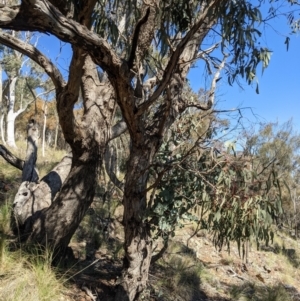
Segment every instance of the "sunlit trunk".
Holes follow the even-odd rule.
[[[0,130],[2,142],[3,142],[5,146],[6,144],[4,132],[4,118],[5,114],[4,109],[4,105],[2,95],[3,97],[3,92],[2,75],[2,67],[0,63],[0,116],[1,114],[0,121]]]
[[[8,104],[8,111],[6,120],[7,124],[6,123],[7,144],[11,147],[16,148],[15,137],[15,120],[18,114],[14,113],[15,99],[15,93],[17,77],[13,77],[15,78],[10,79],[9,87]]]

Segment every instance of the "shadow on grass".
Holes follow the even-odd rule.
[[[297,254],[295,249],[283,248],[281,252],[288,260],[293,267],[298,268],[300,267],[300,259],[298,255]]]
[[[225,298],[208,296],[204,291],[202,287],[202,277],[205,273],[205,269],[202,263],[197,258],[194,250],[178,242],[169,244],[170,245],[168,250],[163,257],[155,265],[151,267],[149,280],[151,291],[152,300],[163,301],[230,301]]]
[[[265,247],[267,246],[262,246],[261,249],[266,252],[272,252],[276,254],[281,254],[286,257],[290,264],[295,268],[299,268],[300,266],[300,259],[295,249],[291,248],[285,248],[285,246],[282,246],[282,247],[277,244],[275,244],[272,248],[271,246]]]
[[[298,292],[296,288],[291,286],[279,284],[271,286],[263,285],[258,285],[250,282],[246,282],[238,286],[236,285],[229,287],[228,288],[231,296],[231,300],[240,301],[300,301],[300,292]]]

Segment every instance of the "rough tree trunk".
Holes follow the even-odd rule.
[[[95,65],[89,57],[80,56],[83,61],[83,73],[80,79],[82,86],[82,93],[84,97],[84,111],[79,121],[74,127],[73,105],[66,106],[66,103],[71,102],[68,98],[74,98],[74,94],[69,94],[64,91],[57,95],[57,99],[60,122],[65,136],[71,147],[72,151],[71,164],[67,165],[62,164],[57,167],[63,170],[52,170],[51,184],[48,177],[43,178],[40,183],[35,183],[28,180],[22,183],[17,195],[14,208],[20,212],[22,216],[18,220],[25,230],[24,236],[28,242],[50,247],[63,254],[71,238],[93,200],[97,183],[99,167],[102,163],[106,146],[110,138],[110,131],[112,119],[115,110],[114,93],[109,84],[100,83]],[[102,115],[109,116],[105,121]],[[80,49],[75,57],[80,53]],[[28,213],[24,217],[24,212]]]
[[[60,251],[65,249],[88,208],[93,200],[96,186],[98,167],[102,164],[103,156],[108,142],[111,138],[111,127],[115,110],[115,101],[114,90],[109,82],[101,83],[98,74],[96,66],[90,57],[83,49],[82,45],[74,46],[72,59],[70,64],[68,82],[65,83],[59,71],[45,56],[32,46],[25,44],[10,37],[9,41],[21,52],[23,52],[42,66],[54,82],[56,93],[57,113],[64,137],[72,150],[72,163],[65,168],[64,164],[58,164],[57,169],[53,171],[38,183],[29,181],[23,182],[16,196],[15,206],[21,213],[18,219],[27,232],[25,236],[27,241],[50,247]],[[90,28],[92,21],[91,16],[97,0],[86,0],[82,5],[77,17],[85,28]],[[81,117],[75,118],[73,108],[79,97],[81,88],[83,99],[83,110]],[[24,216],[23,212],[29,213]]]
[[[192,60],[197,54],[198,47],[203,39],[207,29],[203,32],[196,35],[187,45],[181,56],[184,61],[188,62],[176,70],[175,74],[170,81],[167,91],[163,96],[165,101],[158,108],[152,119],[148,118],[145,113],[144,120],[141,118],[136,124],[137,128],[136,132],[131,134],[131,141],[130,158],[127,164],[127,170],[123,200],[124,208],[124,215],[123,219],[125,235],[125,253],[124,268],[117,296],[117,300],[126,301],[133,301],[138,299],[140,293],[146,287],[152,256],[152,242],[150,230],[150,225],[144,223],[143,221],[147,204],[146,199],[147,184],[149,169],[155,155],[159,148],[165,134],[179,115],[187,108],[186,104],[182,79],[186,77]],[[213,103],[211,102],[205,109],[209,109]],[[213,100],[213,93],[210,99]],[[128,120],[129,125],[130,127],[130,120]]]
[[[21,160],[15,162],[15,166],[22,170],[22,182],[15,197],[13,204],[13,211],[16,223],[16,228],[12,229],[20,236],[21,240],[25,240],[29,236],[34,221],[44,208],[48,208],[51,204],[56,194],[60,188],[70,170],[71,162],[70,157],[66,157],[46,176],[38,183],[38,174],[35,167],[37,156],[37,143],[39,136],[38,125],[34,120],[30,120],[27,129],[27,148],[25,161],[21,163]],[[6,160],[9,161],[8,155],[13,156],[6,151],[5,153],[6,157]]]
[[[55,246],[58,251],[64,251],[68,245],[70,240],[82,219],[86,211],[92,203],[97,183],[97,168],[101,160],[98,153],[86,152],[79,158],[74,158],[73,156],[71,170],[58,195],[50,207],[45,209],[42,213],[42,217],[39,216],[34,223],[32,232],[29,238],[29,241],[36,242],[45,245]]]
[[[147,204],[146,199],[146,193],[148,177],[148,168],[154,155],[153,148],[155,147],[140,143],[140,145],[132,145],[130,158],[127,164],[127,170],[123,201],[124,207],[124,213],[123,220],[125,236],[125,243],[124,248],[125,252],[124,263],[124,268],[116,300],[121,301],[132,301],[136,299],[146,286],[148,278],[148,273],[151,261],[152,253],[152,242],[149,225],[143,222],[144,217]]]

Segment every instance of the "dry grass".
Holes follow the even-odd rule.
[[[157,292],[163,292],[163,296],[160,300],[170,300],[173,298],[186,301],[197,300],[191,297],[191,292],[196,290],[199,286],[199,291],[206,295],[207,299],[203,298],[203,300],[262,301],[291,301],[300,300],[300,294],[299,285],[300,281],[299,260],[300,256],[299,243],[283,233],[275,236],[274,243],[268,247],[264,246],[259,251],[253,242],[247,260],[240,257],[236,246],[232,243],[230,255],[225,248],[221,251],[214,249],[210,234],[201,232],[201,236],[195,236],[189,240],[190,235],[195,231],[189,226],[177,231],[174,240],[177,242],[172,244],[164,258],[164,264],[159,263],[164,269],[154,270],[153,281],[158,282],[157,277],[161,275],[169,275],[171,276],[159,278],[159,284],[155,286]],[[185,286],[181,288],[180,277],[181,273],[185,279],[189,279],[185,274],[185,268],[188,267],[189,260],[192,260],[196,265],[201,264],[201,272],[193,278],[194,282],[191,289],[188,284],[190,292],[185,291]],[[189,242],[189,248],[184,247]],[[165,296],[171,296],[169,299]]]
[[[0,272],[0,300],[7,301],[21,301],[25,300],[36,301],[71,300],[69,291],[64,284],[64,277],[60,275],[51,265],[51,256],[45,255],[46,256],[29,255],[20,251],[14,252],[9,252],[5,250],[2,254]]]
[[[171,242],[168,251],[161,260],[157,263],[155,270],[155,275],[150,276],[152,289],[154,290],[155,294],[159,300],[196,300],[202,296],[201,287],[201,279],[204,274],[203,270],[204,268],[200,261],[196,259],[195,255],[192,250],[179,243]]]
[[[60,275],[51,265],[52,260],[50,252],[41,252],[41,250],[37,250],[33,253],[25,253],[21,250],[15,251],[9,251],[7,246],[10,240],[10,206],[6,203],[0,207],[0,301],[21,301],[25,300],[34,301],[71,300],[68,296],[69,292],[64,285],[64,277]]]
[[[51,266],[51,254],[47,252],[34,252],[34,254],[26,253],[21,250],[15,251],[9,251],[7,246],[11,241],[10,225],[11,215],[11,205],[15,194],[21,181],[21,171],[6,163],[4,159],[0,157],[0,179],[2,183],[0,209],[0,301],[21,301],[25,300],[34,301],[71,300],[69,291],[64,284],[64,277],[55,269]],[[50,170],[54,164],[62,158],[64,152],[60,151],[51,153],[49,162],[45,162],[40,153],[39,154],[37,163],[40,167],[40,177]],[[10,151],[19,158],[24,159],[26,154],[26,141],[17,143],[18,149]]]
[[[293,297],[281,284],[274,286],[266,287],[268,286],[260,286],[253,283],[246,283],[240,286],[236,286],[232,288],[230,294],[232,299],[236,301],[290,301],[294,300]]]

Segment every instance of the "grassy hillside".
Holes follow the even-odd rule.
[[[121,195],[106,183],[105,189],[110,191],[113,201],[103,203],[101,197],[104,192],[103,187],[99,186],[95,200],[70,243],[77,260],[66,263],[58,269],[51,266],[51,252],[38,250],[24,251],[15,247],[15,239],[10,231],[10,210],[14,195],[20,183],[21,172],[7,164],[0,157],[0,300],[7,301],[27,300],[31,301],[62,300],[114,300],[114,286],[118,281],[121,269],[123,250],[122,252],[123,234],[121,224],[122,207],[118,205]],[[212,243],[212,238],[208,232],[201,231],[194,235],[195,225],[190,224],[176,232],[165,255],[151,268],[148,287],[140,299],[145,300],[176,301],[216,300],[247,301],[285,301],[300,300],[300,242],[289,237],[287,233],[277,231],[273,243],[267,247],[262,245],[258,251],[254,243],[249,244],[249,254],[245,259],[241,258],[235,245],[231,245],[230,254],[227,249],[216,250]],[[63,152],[54,155],[49,149],[45,159],[39,154],[38,165],[41,177],[63,156]],[[17,155],[24,158],[26,145],[20,145]],[[161,247],[161,242],[157,242],[157,249]]]

